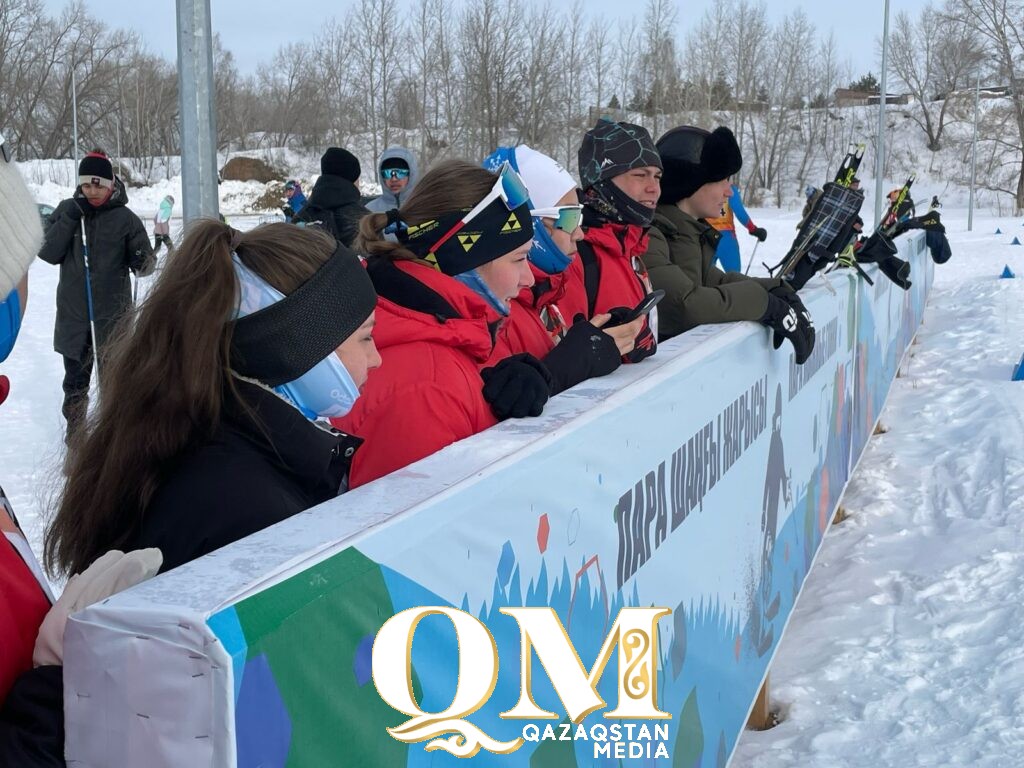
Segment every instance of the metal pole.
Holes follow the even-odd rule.
[[[91,281],[91,275],[88,242],[84,214],[79,218],[82,247],[87,305],[87,311],[89,322],[92,357],[97,379],[97,388],[100,388],[100,376],[99,355]],[[73,111],[73,133],[75,164],[73,171],[76,190],[78,186],[79,140],[77,118],[77,88],[75,70],[73,63],[71,76]]]
[[[882,216],[882,202],[884,198],[883,184],[885,149],[885,111],[887,88],[888,47],[889,41],[889,0],[885,0],[884,7],[884,18],[880,90],[878,121],[875,179],[875,228],[879,227]]]
[[[974,110],[971,164],[971,177],[969,201],[968,232],[972,231],[973,225],[973,215],[975,200],[976,174],[976,151],[978,127],[978,117],[980,94],[980,70],[976,76],[976,94]]]
[[[216,131],[214,97],[213,44],[211,18],[211,0],[177,0],[179,103],[181,118],[182,204],[185,224],[200,217],[217,217],[219,213],[217,178]]]

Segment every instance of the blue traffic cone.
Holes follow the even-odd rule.
[[[1021,245],[1019,238],[1015,236],[1012,242],[1011,241],[1011,245]]]
[[[1001,279],[1015,278],[1015,273],[1010,269],[1008,265],[1005,265],[1003,271],[1000,276]]]
[[[1022,356],[1021,361],[1015,366],[1011,377],[1011,381],[1024,381],[1024,356]]]
[[[1001,229],[1000,229],[997,227],[994,234],[998,235],[1001,234],[1002,234]]]

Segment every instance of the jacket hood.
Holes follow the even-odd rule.
[[[482,298],[465,285],[425,264],[413,261],[390,261],[386,259],[370,259],[367,268],[378,294],[377,325],[374,336],[378,348],[383,349],[410,342],[425,341],[460,349],[474,359],[483,362],[489,358],[494,342],[494,333],[501,318]]]
[[[593,226],[585,230],[585,240],[590,243],[602,246],[611,252],[619,251],[625,258],[630,258],[644,254],[648,246],[648,240],[647,229],[634,224],[624,224],[609,222],[605,222],[597,226]]]
[[[406,199],[415,186],[419,179],[418,166],[414,156],[410,150],[401,146],[395,146],[385,149],[381,154],[376,165],[377,175],[377,181],[381,184],[382,192],[379,198],[372,202],[379,203],[372,209],[382,212],[399,207],[395,195],[388,190],[381,175],[381,168],[385,160],[396,158],[403,160],[408,164],[410,170],[409,183],[400,194],[402,200]]]
[[[125,185],[119,177],[115,177],[113,193],[102,205],[94,207],[87,199],[81,190],[81,187],[77,187],[74,193],[73,197],[79,204],[85,214],[105,210],[126,206],[128,202],[128,197]]]
[[[350,181],[340,176],[324,174],[317,179],[308,200],[309,205],[327,209],[335,209],[351,203],[359,203],[361,199],[361,194],[358,188]]]

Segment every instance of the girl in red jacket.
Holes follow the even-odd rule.
[[[538,416],[550,392],[550,374],[529,354],[508,358],[482,374],[479,369],[491,355],[496,332],[518,294],[535,283],[527,259],[534,233],[527,192],[516,172],[506,163],[497,175],[465,161],[447,161],[427,173],[400,208],[363,218],[355,247],[367,257],[367,269],[379,297],[375,337],[384,364],[370,376],[363,395],[346,417],[333,421],[339,428],[358,432],[367,442],[353,461],[351,480],[353,488],[394,471],[495,424],[499,413],[511,411],[515,404],[492,407],[485,395],[485,380],[506,399],[528,403],[522,410]],[[384,233],[395,235],[397,243],[384,239]]]

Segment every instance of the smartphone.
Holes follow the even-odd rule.
[[[642,316],[646,316],[665,296],[665,291],[661,289],[657,289],[648,294],[639,302],[637,306],[630,310],[625,314],[620,315],[619,311],[614,312],[612,317],[604,327],[612,327],[627,324]]]

